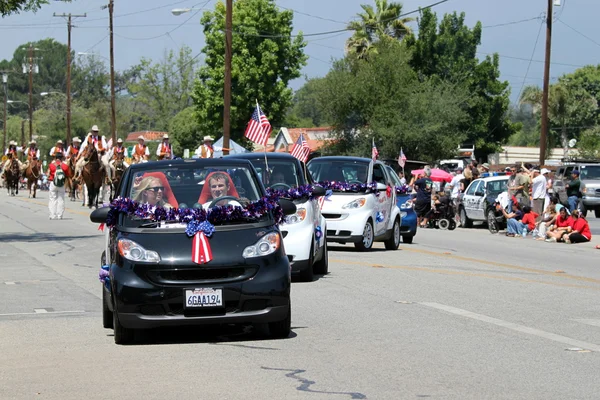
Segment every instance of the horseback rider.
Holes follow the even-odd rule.
[[[63,144],[62,140],[59,140],[55,143],[57,144],[53,147],[52,148],[49,153],[50,157],[55,158],[56,156],[59,152],[63,154],[64,157],[66,154]]]
[[[76,165],[75,178],[78,179],[84,167],[89,162],[81,155],[85,154],[85,151],[88,146],[93,146],[96,148],[101,167],[105,172],[109,181],[112,181],[112,171],[108,163],[108,154],[106,154],[108,149],[105,137],[103,135],[99,135],[99,129],[97,125],[94,125],[86,137],[82,145],[76,160]]]
[[[23,166],[23,171],[26,171],[32,161],[38,161],[40,158],[40,151],[37,147],[36,142],[35,140],[31,140],[29,143],[29,147],[26,151],[26,155],[27,159]]]
[[[11,140],[9,143],[9,147],[5,151],[4,155],[5,154],[8,158],[4,165],[4,171],[6,171],[10,166],[12,159],[16,159],[18,163],[20,172],[21,171],[23,171],[23,164],[18,158],[18,152],[22,151],[22,147],[17,145],[17,142]]]
[[[195,154],[200,158],[214,158],[214,152],[217,151],[230,150],[232,149],[228,149],[218,146],[213,146],[214,139],[210,136],[204,136],[204,143],[196,149]]]
[[[117,145],[111,151],[111,160],[109,163],[113,173],[114,177],[116,172],[114,165],[120,154],[123,158],[123,166],[128,169],[129,165],[125,160],[128,156],[127,148],[123,146],[123,141],[120,137],[117,141]]]
[[[69,160],[74,157],[76,159],[80,151],[81,144],[81,140],[77,137],[74,137],[70,146],[68,147],[67,152],[67,160]]]
[[[145,143],[145,139],[143,136],[139,136],[138,139],[138,143],[134,148],[132,156],[135,162],[136,163],[145,162],[149,161],[149,157],[150,155],[149,150],[146,144]]]
[[[162,143],[159,144],[157,148],[156,154],[159,160],[169,159],[173,159],[174,157],[172,150],[172,148],[169,142],[169,138],[168,134],[164,134]]]

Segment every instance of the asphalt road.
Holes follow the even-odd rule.
[[[312,283],[293,283],[292,323],[294,333],[287,340],[262,340],[246,328],[169,330],[151,331],[139,345],[116,346],[111,331],[101,328],[101,287],[97,277],[103,236],[87,218],[88,210],[69,202],[65,221],[48,221],[47,192],[42,192],[39,199],[11,198],[1,191],[0,202],[0,399],[160,399],[183,398],[258,399],[598,399],[600,391],[600,251],[593,248],[600,240],[600,220],[590,218],[599,239],[592,244],[570,245],[494,236],[483,228],[451,231],[420,230],[413,245],[401,245],[400,251],[386,252],[380,248],[368,253],[358,253],[348,246],[330,248],[330,274]]]

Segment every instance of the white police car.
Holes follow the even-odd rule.
[[[401,218],[400,211],[396,203],[396,194],[393,183],[383,163],[369,159],[354,157],[335,156],[314,158],[307,164],[312,176],[318,184],[331,191],[325,198],[323,202],[322,212],[327,222],[327,241],[345,244],[353,243],[358,250],[363,251],[371,249],[375,241],[384,242],[387,250],[394,250],[398,248],[401,236]]]
[[[328,274],[328,262],[327,243],[325,237],[327,229],[327,223],[320,210],[318,198],[310,199],[304,197],[293,201],[297,207],[297,213],[286,217],[286,222],[280,226],[286,253],[290,261],[293,276],[303,281],[312,281],[315,274]],[[245,159],[249,160],[261,176],[266,188],[278,191],[288,191],[294,188],[300,188],[313,183],[303,163],[286,153],[267,153],[267,168],[265,162],[265,154],[259,153],[234,154],[227,157]],[[313,190],[314,194],[324,194],[325,190],[316,186]]]

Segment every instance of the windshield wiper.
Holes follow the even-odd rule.
[[[154,222],[150,222],[139,225],[139,228],[145,228],[156,227],[160,225],[160,221],[152,221]]]

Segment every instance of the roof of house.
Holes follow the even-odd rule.
[[[289,128],[282,127],[278,133],[274,138],[270,138],[267,144],[266,149],[267,152],[291,152],[295,143],[297,142],[301,135],[303,135],[312,153],[325,145],[329,141],[333,140],[331,127],[301,128]],[[255,152],[264,152],[265,150],[261,145],[254,149]],[[276,146],[278,147],[276,151]]]
[[[160,142],[163,136],[169,132],[146,131],[140,131],[136,132],[129,133],[124,142],[137,142],[139,136],[144,136],[146,142]]]

